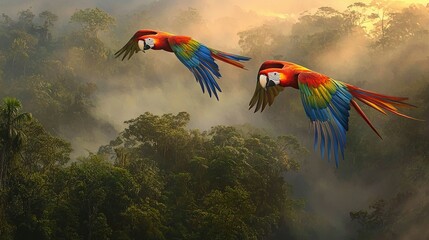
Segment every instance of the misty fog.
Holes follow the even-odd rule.
[[[108,144],[127,126],[124,122],[147,112],[159,115],[185,111],[191,115],[190,129],[208,130],[215,125],[250,125],[264,129],[272,135],[294,135],[307,150],[307,154],[299,158],[300,170],[284,174],[287,182],[292,186],[295,198],[305,202],[294,222],[281,224],[276,239],[357,239],[359,225],[350,218],[350,212],[368,209],[376,200],[383,199],[389,202],[402,192],[412,192],[413,196],[399,207],[396,219],[405,218],[402,222],[394,220],[393,226],[398,226],[393,239],[418,239],[429,234],[426,228],[429,221],[427,216],[418,224],[415,212],[427,210],[429,202],[427,183],[428,177],[429,129],[426,122],[418,122],[391,115],[385,116],[372,109],[362,107],[384,138],[380,140],[352,108],[344,160],[337,169],[332,161],[322,160],[318,151],[313,151],[313,135],[296,89],[286,89],[276,99],[273,105],[262,113],[254,113],[248,110],[248,104],[253,93],[257,70],[263,61],[273,59],[295,62],[339,80],[369,90],[389,95],[410,97],[409,102],[419,108],[404,110],[405,114],[429,121],[429,110],[427,106],[429,83],[429,9],[426,5],[427,1],[362,1],[368,4],[385,4],[377,10],[396,14],[410,7],[420,25],[407,27],[422,27],[414,35],[387,41],[386,46],[379,44],[386,39],[380,36],[380,19],[366,19],[358,28],[338,33],[336,22],[354,1],[315,1],[305,0],[297,2],[283,1],[225,1],[168,0],[148,1],[53,1],[1,0],[0,11],[15,19],[20,11],[28,9],[37,14],[47,9],[58,16],[58,21],[52,30],[54,40],[74,33],[80,26],[70,22],[70,16],[79,9],[98,7],[114,17],[116,23],[106,31],[101,31],[98,37],[109,53],[99,66],[84,62],[84,49],[63,47],[57,54],[79,84],[94,84],[96,88],[91,96],[89,111],[90,121],[77,123],[68,119],[59,121],[54,133],[72,143],[74,158],[96,152],[100,146]],[[212,48],[253,58],[250,62],[245,63],[247,70],[239,69],[218,61],[222,77],[218,81],[222,91],[219,95],[220,101],[203,93],[191,72],[183,66],[174,54],[161,51],[138,52],[129,60],[114,59],[113,55],[138,29],[156,29],[180,35],[187,35]],[[337,11],[317,14],[319,7],[329,7]],[[411,179],[416,168],[424,169],[417,180]],[[324,24],[317,25],[315,16],[330,19]],[[393,36],[407,33],[387,33]],[[7,94],[15,92],[11,86]]]

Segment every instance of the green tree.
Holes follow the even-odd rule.
[[[188,159],[192,153],[192,145],[189,144],[191,140],[191,136],[184,128],[191,118],[188,113],[182,112],[176,115],[170,114],[166,114],[162,116],[157,116],[147,112],[135,119],[130,120],[125,122],[129,125],[116,141],[116,144],[122,144],[127,147],[135,147],[146,154],[144,156],[150,158],[158,162],[159,166],[163,169],[179,169],[182,163],[182,161]]]
[[[79,23],[82,27],[84,32],[91,35],[97,36],[98,32],[106,30],[114,24],[115,20],[114,18],[104,11],[98,8],[89,8],[83,9],[77,11],[72,15],[70,19],[72,23]]]
[[[31,59],[32,54],[36,51],[36,47],[38,42],[36,38],[30,34],[23,32],[15,32],[14,37],[11,43],[9,51],[9,63],[11,67],[10,72],[12,72],[12,75],[27,75],[28,70],[29,66],[33,65]],[[24,71],[17,71],[22,70]]]
[[[70,144],[47,133],[38,121],[34,119],[30,121],[25,121],[20,125],[19,129],[15,128],[12,132],[21,131],[20,136],[26,136],[26,144],[22,146],[20,153],[14,160],[13,168],[7,179],[8,183],[7,188],[0,189],[0,239],[49,239],[51,232],[51,221],[52,217],[48,214],[55,198],[55,194],[52,190],[51,185],[51,181],[55,182],[57,173],[60,167],[68,161],[71,150]]]
[[[35,15],[30,9],[29,9],[19,12],[18,24],[17,25],[23,29],[29,31],[27,30],[32,30],[34,26],[33,23],[33,22]]]
[[[267,25],[269,24],[264,24],[264,25],[257,27],[252,28],[238,33],[239,38],[240,38],[238,43],[245,55],[251,56],[253,58],[259,58],[263,59],[263,57],[272,52],[275,42],[280,34],[279,34],[275,26]]]
[[[357,227],[357,239],[393,239],[420,238],[425,239],[429,237],[429,233],[427,230],[427,225],[429,222],[427,209],[429,209],[429,205],[422,197],[422,192],[418,191],[413,192],[399,193],[391,199],[387,200],[378,200],[369,206],[369,210],[362,210],[350,212],[350,216]],[[419,201],[419,205],[415,203]]]
[[[348,32],[359,29],[366,32],[371,31],[366,27],[368,26],[372,27],[371,23],[379,16],[373,12],[371,6],[371,5],[363,3],[364,2],[357,2],[348,6],[346,10],[342,13],[344,18],[344,24],[343,28]]]
[[[255,227],[254,223],[256,219],[255,215],[256,211],[256,207],[251,199],[248,191],[237,186],[235,187],[228,187],[223,191],[215,190],[205,196],[203,203],[203,207],[197,212],[201,217],[201,238],[217,240],[226,239],[260,239],[261,235],[256,232],[260,229],[256,228]]]
[[[22,168],[29,172],[38,172],[43,173],[56,171],[70,161],[70,154],[72,151],[71,144],[60,138],[53,136],[46,131],[40,122],[34,119],[34,120],[27,122],[22,126],[22,130],[27,137],[28,140],[22,149],[21,159],[22,163]]]
[[[148,113],[126,122],[128,126],[119,136],[107,146],[100,147],[100,152],[113,158],[116,165],[127,169],[140,184],[138,197],[146,200],[133,205],[127,212],[127,216],[138,226],[146,230],[147,238],[162,239],[199,239],[203,238],[216,239],[256,239],[268,236],[274,231],[283,212],[293,212],[294,206],[289,196],[282,174],[295,167],[293,156],[302,153],[302,147],[291,137],[273,138],[267,135],[256,134],[254,129],[225,126],[217,126],[206,132],[185,129],[190,119],[189,114],[183,112],[176,115],[166,114],[159,116]],[[146,235],[138,228],[131,228],[132,234]],[[292,151],[289,156],[285,151],[289,151],[289,146]]]
[[[300,16],[299,21],[292,27],[290,39],[291,42],[287,44],[287,50],[291,51],[292,58],[297,58],[300,62],[309,63],[317,56],[326,51],[342,38],[352,32],[354,26],[350,25],[350,22],[342,13],[335,9],[330,7],[320,7],[315,13],[311,14],[310,13]],[[294,50],[295,48],[300,51]]]
[[[129,223],[125,224],[126,212],[132,201],[136,197],[137,191],[136,185],[131,176],[126,170],[119,168],[113,166],[102,158],[95,155],[90,155],[87,159],[83,159],[56,174],[55,180],[52,184],[52,188],[56,195],[55,204],[50,211],[51,217],[54,221],[52,236],[56,239],[98,239],[117,238],[126,234]]]
[[[429,29],[426,27],[429,23],[429,14],[427,8],[423,6],[415,6],[415,5],[404,9],[400,12],[396,13],[391,13],[389,24],[385,29],[384,40],[386,45],[390,47],[397,46],[409,40],[418,38],[423,39],[427,39],[429,35]]]
[[[394,11],[391,5],[391,2],[384,0],[374,0],[376,1],[372,1],[370,5],[375,9],[374,12],[373,18],[374,22],[373,25],[374,29],[371,32],[372,38],[376,39],[375,46],[380,46],[384,50],[387,44],[386,41],[387,40],[386,35],[386,29],[389,28],[391,15]]]
[[[15,172],[8,180],[8,187],[3,196],[2,195],[3,204],[0,208],[4,208],[7,215],[7,223],[13,226],[13,231],[10,232],[10,239],[17,239],[21,240],[30,239],[48,239],[51,231],[51,219],[47,212],[51,204],[54,196],[49,186],[49,179],[47,175],[37,172],[31,172],[23,171],[18,168],[14,168]]]
[[[37,30],[40,36],[39,35],[40,43],[45,44],[49,43],[52,39],[51,29],[53,28],[54,24],[58,19],[58,16],[53,13],[49,11],[44,11],[38,14],[39,18],[42,21],[42,25]]]
[[[152,200],[147,197],[138,204],[134,204],[128,207],[124,215],[127,223],[127,233],[130,239],[146,239],[161,240],[166,239],[164,235],[167,229],[165,225],[165,219],[164,215],[165,205]]]
[[[105,45],[103,41],[100,40],[98,36],[100,32],[109,29],[114,24],[115,20],[113,17],[104,11],[98,8],[89,8],[76,11],[70,18],[71,23],[76,23],[80,25],[81,29],[70,34],[66,39],[66,41],[70,47],[73,54],[81,55],[80,59],[77,60],[80,68],[87,66],[94,72],[94,67],[103,64],[108,58],[110,51]],[[103,65],[99,72],[104,72],[107,66]]]
[[[32,114],[26,112],[22,113],[20,111],[22,107],[20,101],[15,98],[3,98],[3,103],[1,107],[0,118],[1,152],[0,187],[4,187],[5,183],[7,182],[7,178],[10,173],[10,168],[16,155],[19,154],[26,140],[26,136],[22,129],[23,124],[32,119]]]

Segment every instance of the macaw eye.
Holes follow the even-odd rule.
[[[155,42],[153,38],[147,38],[146,40],[145,38],[145,42],[150,48],[154,47],[154,44]]]
[[[268,75],[269,80],[278,81],[280,78],[280,74],[277,72],[269,72]]]
[[[281,74],[277,72],[269,72],[268,75],[268,85],[272,85],[272,83],[275,85],[281,84],[280,83]]]

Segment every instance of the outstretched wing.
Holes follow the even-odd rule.
[[[206,88],[211,98],[212,92],[219,101],[217,90],[221,93],[221,89],[216,81],[213,76],[220,78],[219,68],[214,59],[212,55],[211,50],[207,47],[189,37],[181,36],[173,36],[168,39],[171,48],[177,57],[194,75],[197,81],[200,85],[204,94]]]
[[[257,77],[257,78],[255,90],[253,96],[250,101],[249,104],[249,110],[256,105],[254,112],[257,112],[260,108],[262,113],[263,109],[264,110],[267,104],[271,106],[274,101],[275,97],[282,91],[284,90],[284,87],[278,85],[273,87],[268,88],[267,90],[263,88],[260,86],[258,76]],[[284,65],[281,63],[273,61],[265,61],[261,66],[258,72],[268,68],[277,68],[281,69]]]
[[[314,72],[303,72],[298,75],[298,84],[301,95],[301,99],[306,113],[310,119],[315,133],[314,146],[315,150],[319,144],[320,146],[321,154],[323,158],[326,147],[329,161],[331,154],[331,150],[333,147],[336,166],[338,166],[338,155],[340,150],[344,160],[344,150],[346,142],[346,133],[348,129],[348,123],[350,104],[352,97],[344,83],[334,80],[324,75]]]
[[[120,57],[123,53],[122,61],[123,60],[127,57],[128,54],[128,59],[129,59],[136,53],[140,50],[138,46],[138,39],[143,36],[148,35],[155,35],[159,32],[152,30],[140,30],[135,33],[127,43],[118,51],[114,54],[116,58]]]

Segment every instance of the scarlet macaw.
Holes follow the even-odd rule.
[[[208,47],[187,36],[176,36],[169,33],[153,30],[144,29],[136,32],[127,43],[127,44],[114,54],[116,58],[123,54],[122,61],[128,56],[128,60],[132,57],[134,53],[151,49],[158,50],[162,50],[174,53],[181,62],[193,73],[203,92],[207,89],[210,97],[211,97],[212,92],[219,101],[216,89],[221,93],[221,89],[213,76],[213,75],[220,79],[221,75],[218,66],[214,60],[217,59],[235,66],[244,69],[244,65],[239,62],[244,61],[248,61],[250,58],[223,52]]]
[[[259,69],[255,91],[249,105],[249,110],[256,105],[255,112],[259,110],[263,111],[267,104],[271,106],[276,96],[286,87],[292,87],[300,91],[301,98],[306,114],[310,119],[315,134],[314,143],[315,150],[320,145],[321,154],[323,159],[325,148],[327,149],[328,161],[331,157],[331,148],[333,148],[336,165],[338,168],[338,160],[339,148],[344,160],[344,151],[346,140],[346,132],[348,129],[348,123],[350,104],[381,139],[381,136],[364,113],[355,100],[356,99],[386,115],[385,110],[403,117],[418,120],[398,112],[397,107],[414,107],[413,105],[403,102],[409,98],[388,96],[368,91],[346,83],[335,80],[325,75],[316,72],[294,63],[274,60],[270,60],[263,63]],[[318,138],[320,138],[320,142],[318,145]]]

